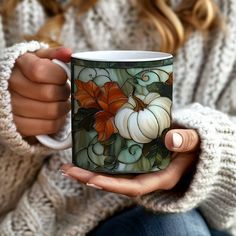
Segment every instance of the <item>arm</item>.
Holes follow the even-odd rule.
[[[235,192],[236,188],[236,135],[236,125],[231,121],[236,118],[227,116],[223,113],[199,104],[193,104],[175,112],[173,117],[175,122],[183,127],[196,129],[200,137],[201,142],[200,153],[195,173],[188,188],[184,193],[180,194],[174,191],[155,192],[142,196],[137,199],[140,204],[155,211],[176,212],[186,211],[195,207],[199,206],[203,214],[206,218],[209,224],[213,227],[226,229],[233,225],[234,221],[236,206],[236,196]]]
[[[14,45],[14,46],[3,49],[0,55],[0,154],[0,163],[1,161],[0,170],[1,175],[0,182],[0,215],[3,216],[5,212],[14,208],[17,203],[17,200],[29,186],[32,182],[40,168],[45,158],[54,151],[44,147],[40,144],[32,145],[29,144],[18,130],[15,122],[14,121],[14,117],[11,94],[9,88],[9,84],[10,78],[13,72],[13,68],[18,57],[19,57],[26,52],[32,52],[46,47],[48,46],[43,44],[33,41],[35,42],[23,43]]]
[[[236,196],[235,192],[236,186],[236,164],[235,159],[236,139],[235,134],[236,130],[236,126],[232,121],[233,118],[213,109],[195,103],[178,110],[173,113],[173,119],[176,124],[186,128],[186,130],[177,130],[183,137],[183,144],[177,149],[172,148],[168,145],[169,149],[175,152],[171,163],[165,170],[153,173],[138,175],[132,178],[116,177],[94,173],[69,165],[65,165],[61,168],[66,174],[92,186],[109,191],[124,194],[133,197],[137,203],[156,212],[183,212],[199,206],[210,226],[220,229],[228,229],[233,226],[236,208]],[[200,136],[200,149],[196,149],[198,138],[196,134]],[[169,134],[176,130],[170,130],[166,136],[166,145],[168,142]]]
[[[28,142],[24,140],[21,134],[18,132],[14,122],[13,123],[13,118],[11,102],[11,97],[10,93],[8,89],[8,84],[16,61],[18,57],[19,57],[27,52],[33,52],[42,48],[47,48],[48,46],[42,43],[37,42],[33,41],[28,43],[22,43],[14,45],[14,46],[3,49],[3,50],[0,56],[0,92],[1,96],[0,103],[0,137],[2,142],[11,149],[18,154],[22,153],[23,154],[44,153],[49,151],[48,149],[39,145],[30,146]]]
[[[51,203],[47,197],[46,190],[50,190],[49,198],[56,195],[54,183],[58,175],[56,162],[61,164],[64,159],[70,160],[70,150],[63,156],[51,157],[52,165],[47,169],[54,172],[46,173],[44,177],[36,177],[43,165],[48,167],[44,161],[46,156],[56,152],[38,144],[31,145],[26,140],[26,136],[33,136],[42,133],[46,133],[45,126],[37,127],[46,119],[37,119],[35,125],[31,126],[30,121],[33,115],[38,115],[42,118],[47,113],[51,118],[50,122],[52,130],[48,130],[54,133],[54,124],[59,116],[62,117],[57,112],[59,106],[55,101],[61,100],[63,114],[69,110],[64,111],[64,98],[68,104],[69,88],[65,89],[67,80],[66,75],[62,69],[50,61],[50,59],[57,58],[66,61],[70,58],[71,51],[63,48],[57,49],[47,49],[47,45],[34,41],[17,44],[4,50],[0,57],[0,154],[1,163],[0,170],[1,175],[0,182],[0,209],[1,221],[0,230],[3,235],[15,235],[15,232],[24,231],[23,234],[32,231],[38,232],[43,227],[47,228],[47,223],[40,221],[45,213],[41,211],[44,206],[48,212],[49,218],[55,220],[55,210],[50,211]],[[61,194],[58,198],[62,199],[62,204],[65,204],[65,197]],[[49,181],[51,185],[45,184],[53,173],[53,180]],[[56,109],[51,110],[47,108],[51,105],[55,105]],[[57,184],[64,188],[62,180]],[[5,214],[14,208],[15,210],[6,215]],[[40,99],[48,102],[41,104]],[[33,216],[34,225],[30,220]],[[42,202],[39,208],[40,200],[46,200]],[[35,96],[31,100],[28,96]],[[71,190],[67,189],[65,195]],[[41,172],[45,173],[46,167]],[[49,102],[52,98],[54,102]],[[41,105],[42,109],[37,109]],[[34,184],[32,188],[28,187]],[[53,228],[54,224],[49,226]],[[32,80],[40,80],[37,82]],[[22,200],[19,199],[23,195]]]

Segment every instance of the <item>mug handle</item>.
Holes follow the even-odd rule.
[[[72,144],[71,129],[70,132],[67,137],[63,140],[59,141],[54,139],[51,137],[47,135],[37,135],[36,137],[40,143],[50,148],[57,150],[61,150],[69,148],[73,145]],[[71,79],[71,74],[69,66],[63,62],[59,60],[55,59],[53,59],[52,62],[60,66],[66,73],[69,79],[69,84]]]

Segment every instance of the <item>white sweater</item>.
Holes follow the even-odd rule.
[[[35,33],[45,21],[46,15],[42,7],[37,0],[23,0],[18,6],[8,25],[2,25],[0,16],[0,193],[0,236],[23,235],[55,235],[59,236],[72,235],[84,235],[96,226],[99,222],[125,207],[137,202],[145,207],[157,212],[181,212],[198,207],[211,227],[227,230],[236,235],[236,88],[236,25],[235,21],[236,9],[236,0],[217,0],[227,23],[227,33],[218,31],[211,34],[207,41],[200,33],[194,33],[176,55],[174,63],[174,107],[173,118],[175,122],[184,127],[196,129],[201,137],[201,148],[195,172],[182,191],[158,191],[133,199],[124,196],[90,188],[77,182],[61,176],[58,171],[62,163],[71,162],[71,150],[56,152],[40,145],[29,145],[16,130],[12,117],[10,97],[8,89],[8,83],[16,58],[28,51],[32,52],[47,45],[37,42],[23,42],[22,35]],[[120,0],[101,1],[78,21],[72,9],[68,10],[61,35],[61,41],[75,51],[82,50],[124,49],[153,50],[158,46],[158,36],[152,26],[138,18],[138,12],[132,1]],[[178,0],[172,0],[175,5]]]

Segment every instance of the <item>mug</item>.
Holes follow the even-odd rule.
[[[171,125],[172,90],[173,80],[173,56],[167,53],[147,51],[91,51],[89,52],[80,52],[72,54],[71,61],[71,69],[64,63],[57,60],[52,61],[64,69],[71,80],[71,134],[64,140],[58,141],[46,135],[38,135],[37,139],[45,145],[55,149],[64,149],[72,146],[72,161],[74,165],[95,172],[103,172],[111,174],[146,173],[160,170],[166,168],[170,161],[171,154],[164,145],[164,137]]]

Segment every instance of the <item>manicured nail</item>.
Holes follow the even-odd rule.
[[[75,179],[69,175],[65,173],[61,173],[62,176],[67,178],[73,181],[76,181],[76,179]]]
[[[72,177],[67,174],[63,172],[62,171],[61,175],[66,177],[70,177],[70,178]]]
[[[98,189],[102,189],[102,187],[96,185],[91,183],[86,183],[87,186],[92,187]]]
[[[61,169],[59,169],[59,172],[63,174],[64,172],[65,174],[65,170]]]
[[[178,133],[173,133],[173,146],[174,148],[178,148],[181,147],[182,143],[183,143],[183,139],[181,135]]]
[[[73,167],[73,165],[71,164],[65,164],[60,167],[59,172],[66,173],[69,169]]]

